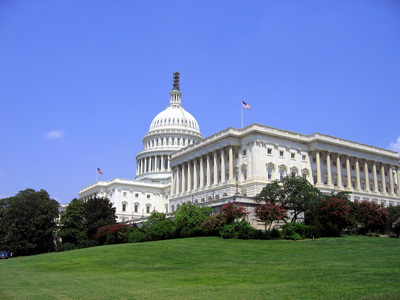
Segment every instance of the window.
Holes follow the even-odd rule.
[[[280,169],[279,173],[280,171],[280,179],[282,180],[286,175],[286,170],[284,169]]]
[[[126,197],[127,196],[127,192],[123,192],[123,197]]]
[[[125,213],[126,209],[126,203],[123,203],[122,206],[122,211],[124,211]]]
[[[146,208],[146,213],[149,214],[150,212],[150,207],[151,209],[150,205],[147,205]]]
[[[302,176],[304,179],[307,179],[307,173],[303,173]]]
[[[284,151],[280,150],[279,153],[280,157],[284,157]]]
[[[270,168],[268,168],[267,171],[267,175],[269,180],[273,179],[272,178],[272,171],[274,171]]]
[[[302,155],[302,161],[306,161],[306,155]]]
[[[243,151],[243,156],[246,156],[247,154],[247,150],[245,148]]]
[[[147,199],[151,198],[150,197],[150,195],[147,195]]]
[[[139,194],[137,193],[135,193],[135,197],[138,198]]]
[[[136,214],[139,210],[139,206],[140,205],[136,204],[134,206],[134,211]]]
[[[352,165],[351,168],[353,170],[355,170],[355,165]]]
[[[313,162],[316,163],[316,157],[313,157]]]
[[[272,155],[272,149],[270,148],[267,149],[267,154],[270,155]]]
[[[295,159],[295,153],[291,153],[291,159]]]

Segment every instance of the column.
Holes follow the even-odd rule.
[[[316,152],[316,156],[317,172],[317,185],[321,185],[321,172],[320,159],[320,155],[319,151]]]
[[[160,168],[159,163],[159,156],[156,155],[155,158],[155,169],[157,173],[160,169],[159,166]]]
[[[376,162],[373,162],[373,168],[374,184],[374,192],[376,192],[377,194],[378,190],[378,182],[377,175]]]
[[[199,167],[200,171],[199,175],[200,177],[200,186],[198,187],[203,188],[204,186],[204,171],[203,160],[203,156],[201,156],[200,159],[200,163]]]
[[[332,179],[331,164],[330,153],[327,153],[326,164],[327,162],[327,182],[328,186],[332,187]]]
[[[346,157],[346,161],[347,177],[347,188],[352,189],[352,182],[351,173],[350,158],[348,157]]]
[[[251,142],[247,150],[247,162],[248,160],[247,169],[247,179],[249,179],[252,175],[252,157],[253,147],[256,142]]]
[[[218,182],[218,172],[217,155],[217,151],[214,152],[214,157],[213,161],[214,165],[214,174],[213,183],[215,186]]]
[[[231,146],[229,146],[229,181],[232,182],[233,182],[233,147]]]
[[[194,183],[193,188],[195,190],[197,190],[198,186],[198,182],[197,169],[197,159],[194,160],[193,169],[193,185]]]
[[[143,174],[143,165],[144,159],[139,160],[141,161],[140,168],[140,174]]]
[[[144,173],[148,172],[147,171],[147,158],[144,158]]]
[[[206,159],[206,186],[209,187],[210,185],[211,180],[210,176],[211,178],[210,165],[210,158],[209,154],[207,154]]]
[[[167,163],[167,168],[169,172],[170,169],[170,163],[171,155],[169,155],[167,159],[168,160]]]
[[[340,188],[344,187],[342,185],[342,180],[341,167],[342,169],[341,163],[340,156],[338,153],[337,158],[336,164],[337,168],[337,176],[338,180],[337,183],[339,188]]]
[[[171,173],[172,173],[171,176],[171,197],[174,197],[174,184],[175,174],[175,170],[173,169]]]
[[[357,190],[361,190],[360,178],[360,174],[359,161],[357,157],[356,159],[355,165],[356,169],[356,188]]]
[[[400,196],[400,170],[398,167],[397,172],[397,196]]]
[[[161,155],[161,171],[164,171],[165,167],[164,166],[164,155]]]
[[[386,190],[386,185],[385,170],[383,163],[381,166],[381,171],[382,185],[383,193],[387,193]]]
[[[365,160],[364,165],[364,171],[365,185],[365,189],[366,191],[370,191],[369,180],[369,175],[368,164],[367,160]]]
[[[178,165],[176,168],[176,194],[180,194],[180,168]]]
[[[186,182],[185,170],[185,166],[186,165],[182,164],[182,181],[181,179],[182,185],[182,194],[186,192],[186,184],[185,180]]]
[[[390,185],[390,194],[393,195],[394,195],[394,188],[393,173],[393,169],[390,165],[389,169],[389,173]]]
[[[225,150],[223,149],[221,149],[221,182],[225,182],[226,181],[225,168]]]
[[[191,164],[189,160],[188,164],[187,173],[188,173],[187,186],[187,190],[189,193],[192,189],[191,182]]]

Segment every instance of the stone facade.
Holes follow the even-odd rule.
[[[169,213],[174,211],[183,203],[188,202],[212,206],[217,211],[225,203],[232,201],[246,203],[251,211],[254,205],[252,198],[267,184],[289,174],[301,175],[323,192],[338,191],[351,191],[351,200],[365,200],[375,202],[384,206],[400,205],[400,158],[396,152],[317,133],[305,135],[257,124],[253,124],[241,129],[229,128],[204,139],[195,118],[182,107],[179,86],[179,74],[174,73],[174,87],[170,94],[170,105],[154,118],[143,140],[143,149],[136,157],[136,175],[135,180],[117,178],[106,182],[99,181],[79,191],[79,197],[83,199],[98,196],[108,197],[116,208],[119,221],[135,220],[147,217],[153,210]],[[249,220],[254,225],[256,221],[252,213]]]

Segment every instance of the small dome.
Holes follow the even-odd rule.
[[[188,130],[192,130],[200,133],[200,129],[197,122],[195,118],[181,106],[168,106],[165,110],[159,113],[153,120],[150,126],[149,131],[160,129],[170,128],[172,129],[183,128]]]

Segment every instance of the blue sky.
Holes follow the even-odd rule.
[[[105,172],[98,179],[109,180],[117,177],[133,179],[135,175],[135,156],[142,148],[142,140],[153,118],[168,105],[173,72],[181,71],[182,105],[196,118],[205,137],[229,127],[241,127],[240,102],[243,98],[253,109],[244,111],[244,125],[258,123],[305,134],[318,132],[400,152],[400,1],[363,0],[357,1],[132,1],[20,1],[2,0],[0,8],[0,198],[14,195],[25,188],[46,189],[51,197],[65,204],[77,196],[79,190],[95,181],[97,166]]]

